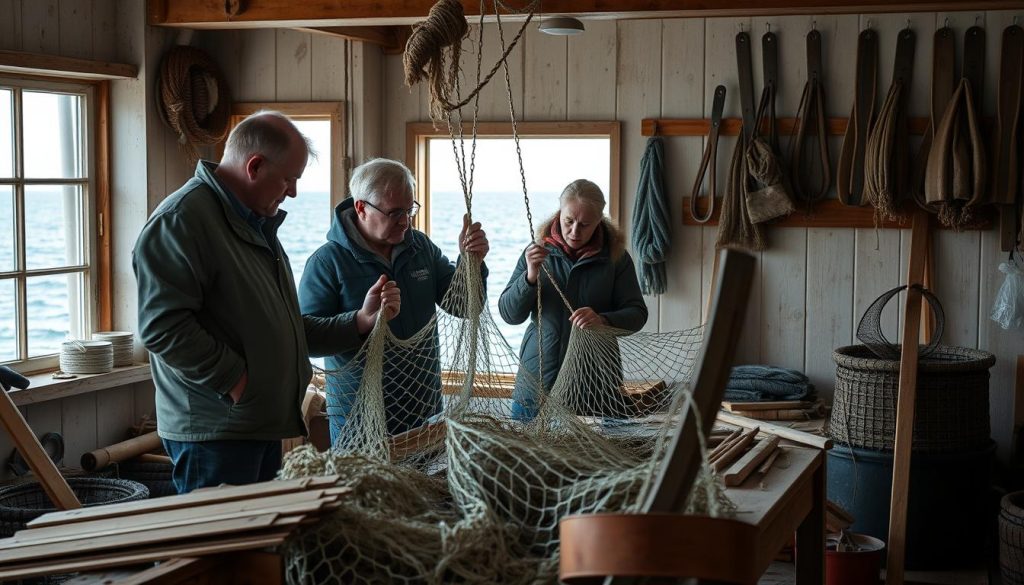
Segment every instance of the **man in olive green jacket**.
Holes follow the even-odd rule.
[[[380,279],[367,295],[358,319],[352,313],[322,317],[301,316],[292,271],[276,232],[287,214],[277,208],[288,197],[296,197],[296,182],[304,170],[310,150],[308,142],[286,117],[276,112],[260,112],[239,123],[229,136],[221,164],[200,161],[194,177],[160,204],[140,234],[134,250],[133,264],[138,282],[140,339],[151,353],[159,434],[174,464],[173,478],[179,493],[221,483],[242,484],[273,479],[281,463],[280,439],[305,434],[300,404],[312,375],[308,357],[311,348],[320,353],[341,352],[360,346],[366,328],[359,323],[372,323],[383,305],[389,318],[397,314],[401,297],[395,283]]]

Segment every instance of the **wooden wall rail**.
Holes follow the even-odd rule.
[[[706,136],[710,131],[710,120],[705,118],[687,119],[668,119],[646,118],[642,120],[641,132],[643,136]],[[738,136],[742,123],[741,118],[723,118],[720,134],[724,136]],[[833,117],[827,119],[828,129],[828,134],[834,136],[841,136],[845,134],[848,118]],[[929,119],[924,117],[912,117],[908,119],[910,133],[914,135],[923,135],[928,127]],[[785,136],[792,135],[796,124],[796,118],[777,118],[777,130],[779,134]]]

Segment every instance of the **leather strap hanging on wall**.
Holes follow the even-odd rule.
[[[1002,251],[1010,251],[1018,241],[1017,210],[1021,177],[1018,135],[1020,128],[1022,89],[1024,61],[1024,29],[1015,24],[1004,28],[1002,39],[999,84],[992,159],[993,167],[991,201],[998,206],[1000,218],[1000,241]]]
[[[955,37],[953,29],[947,26],[937,30],[933,37],[933,54],[931,96],[929,122],[913,164],[911,190],[916,203],[922,208],[931,213],[937,213],[938,207],[927,200],[924,183],[928,157],[934,140],[934,131],[954,91]]]
[[[794,194],[798,198],[810,203],[822,199],[827,193],[831,185],[831,171],[827,135],[826,111],[824,99],[821,50],[821,33],[816,30],[811,30],[806,37],[808,79],[804,87],[797,112],[797,119],[789,150],[790,168],[790,179]],[[805,144],[812,134],[817,143],[817,149],[806,160],[804,156]],[[809,183],[814,177],[818,178],[817,188]]]
[[[877,88],[877,36],[872,29],[865,29],[858,37],[854,101],[840,154],[837,170],[837,195],[842,204],[857,206],[867,203],[862,198],[864,176],[864,155],[869,133],[873,123]]]
[[[892,82],[875,123],[870,132],[865,150],[864,165],[864,188],[863,197],[871,202],[875,209],[875,219],[894,219],[897,208],[909,185],[909,142],[906,111],[906,106],[912,85],[913,63],[916,35],[908,27],[898,34]]]
[[[776,99],[778,88],[778,37],[768,30],[762,37],[763,94],[767,99],[766,110],[768,142],[774,152],[781,152],[778,139],[776,111]]]
[[[979,114],[981,91],[984,75],[985,33],[980,27],[970,27],[965,36],[965,46],[961,78],[935,130],[932,147],[929,153],[925,177],[925,195],[928,202],[939,206],[938,217],[944,225],[958,229],[973,224],[973,207],[984,202],[987,195],[985,188],[986,156]]]
[[[706,223],[713,215],[717,193],[717,149],[726,94],[726,86],[718,85],[715,89],[712,108],[711,123],[708,138],[702,158],[690,196],[690,207],[691,217],[699,223]],[[698,215],[698,201],[700,197],[700,190],[706,173],[708,176],[709,186],[706,196],[707,202],[704,215]]]
[[[753,250],[763,250],[765,245],[761,227],[751,223],[745,202],[748,189],[745,151],[756,124],[754,107],[751,52],[749,35],[743,31],[736,35],[737,65],[743,126],[732,155],[719,225],[716,247],[732,247]]]

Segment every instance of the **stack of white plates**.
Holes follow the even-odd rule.
[[[60,358],[60,367],[63,372],[75,374],[92,374],[110,372],[113,368],[113,344],[108,341],[85,341],[71,340],[63,343]]]
[[[110,341],[113,347],[113,363],[114,367],[129,366],[133,364],[133,346],[134,334],[131,332],[119,331],[106,331],[93,333],[93,339],[100,341]]]

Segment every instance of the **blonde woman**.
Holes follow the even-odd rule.
[[[499,312],[508,324],[519,324],[530,319],[520,350],[520,366],[513,398],[513,416],[528,420],[535,415],[538,403],[536,383],[529,381],[537,376],[539,358],[537,334],[537,286],[540,281],[543,327],[543,392],[549,392],[565,358],[572,326],[584,329],[601,326],[637,331],[645,325],[648,315],[632,260],[625,248],[625,237],[604,215],[606,200],[600,188],[589,180],[579,179],[569,184],[560,195],[560,210],[540,226],[536,242],[527,247],[499,300]],[[575,309],[571,314],[541,266],[545,266]],[[585,405],[572,405],[580,414],[607,415]]]

